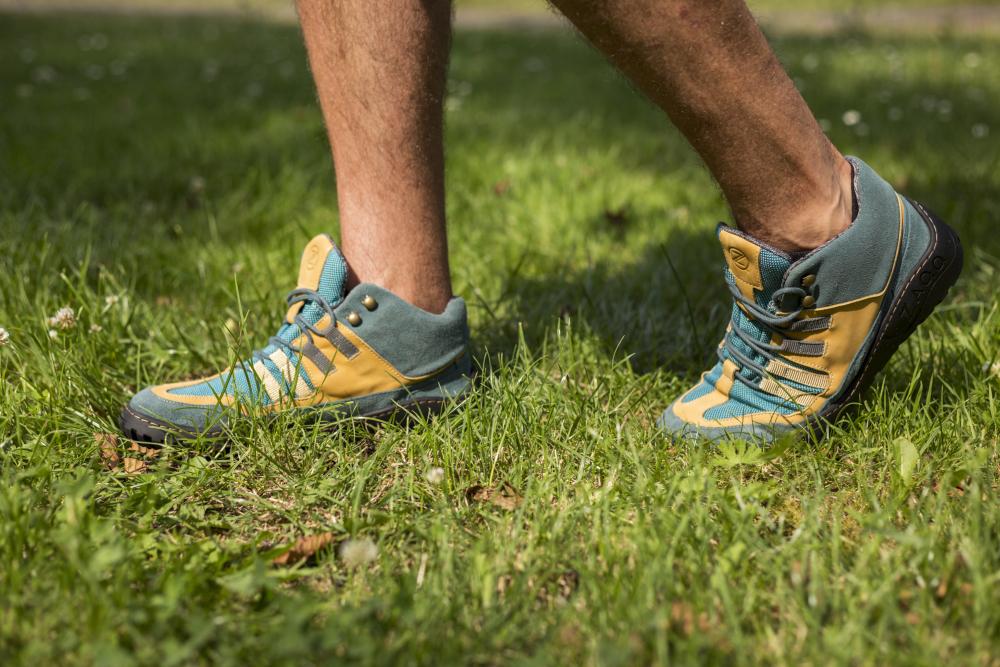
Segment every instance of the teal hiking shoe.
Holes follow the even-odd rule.
[[[337,419],[346,415],[382,418],[401,412],[433,413],[464,394],[470,386],[471,360],[467,349],[469,336],[465,301],[453,297],[442,314],[432,314],[411,305],[384,289],[372,284],[361,284],[345,294],[347,263],[329,236],[320,234],[309,243],[303,254],[297,288],[289,294],[287,315],[276,336],[250,358],[213,376],[196,380],[148,387],[133,397],[120,416],[121,429],[135,442],[162,443],[168,438],[189,439],[202,435],[219,436],[230,422],[253,412],[273,414],[290,409],[316,419]]]
[[[857,214],[851,225],[835,239],[796,259],[724,224],[719,226],[718,235],[726,261],[725,278],[735,301],[729,326],[718,349],[719,361],[696,385],[667,408],[657,423],[669,436],[717,439],[728,437],[768,441],[785,432],[806,429],[820,421],[832,419],[867,387],[900,345],[944,298],[962,270],[963,253],[956,233],[922,205],[901,196],[860,159],[848,158],[853,167]]]

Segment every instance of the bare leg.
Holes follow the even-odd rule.
[[[351,269],[350,283],[374,282],[419,307],[441,313],[451,296],[445,227],[442,122],[442,109],[450,38],[451,0],[297,0],[298,11],[334,157],[336,171],[342,247]]]
[[[828,140],[770,48],[743,0],[550,0],[575,26],[651,99],[664,110],[704,160],[727,198],[737,224],[745,231],[786,251],[810,250],[822,244],[850,225],[852,204],[850,166]]]

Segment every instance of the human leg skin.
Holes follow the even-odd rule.
[[[670,437],[772,439],[782,433],[807,430],[832,419],[857,399],[894,352],[945,296],[962,269],[962,249],[956,234],[923,206],[897,194],[873,169],[856,158],[845,158],[831,145],[775,57],[742,0],[550,0],[644,92],[668,114],[709,167],[730,204],[739,230],[722,225],[716,231],[726,259],[725,279],[734,299],[730,324],[718,349],[718,362],[664,412],[657,423]]]
[[[297,0],[298,12],[335,163],[342,247],[350,268],[349,286],[363,281],[378,284],[416,306],[435,313],[442,312],[451,297],[445,226],[444,164],[442,129],[446,71],[450,44],[451,0]]]
[[[765,39],[743,0],[550,0],[601,51],[655,104],[662,108],[702,158],[720,186],[739,228],[782,250],[799,251],[815,248],[847,227],[851,219],[851,167],[826,137]]]

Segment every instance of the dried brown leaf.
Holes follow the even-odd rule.
[[[298,539],[289,550],[273,559],[272,563],[275,565],[285,565],[294,564],[313,557],[318,552],[332,543],[333,539],[333,535],[329,532],[319,534],[304,536]]]
[[[123,460],[123,465],[124,469],[127,474],[140,474],[145,472],[147,468],[147,463],[142,460],[130,457],[125,457]]]
[[[94,440],[98,447],[99,454],[105,466],[109,470],[113,470],[117,468],[121,460],[118,450],[118,439],[116,435],[109,433],[99,433],[94,433]]]
[[[488,503],[505,510],[512,511],[522,504],[523,499],[511,485],[505,482],[498,487],[488,487],[477,485],[470,487],[466,492],[466,498],[471,503]]]
[[[155,458],[160,454],[160,450],[156,448],[143,446],[133,441],[130,444],[129,450],[148,458]]]

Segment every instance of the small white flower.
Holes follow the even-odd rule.
[[[74,310],[69,307],[62,307],[53,316],[48,319],[48,323],[50,327],[66,330],[73,328],[76,324],[76,318]]]
[[[523,61],[522,65],[525,70],[529,72],[539,72],[544,70],[548,67],[546,63],[543,59],[536,57],[531,57]]]
[[[33,72],[33,77],[36,82],[45,83],[53,81],[56,76],[56,71],[51,66],[43,65],[36,68]]]
[[[983,372],[988,375],[1000,376],[1000,361],[991,363],[989,362],[984,363],[982,367]]]
[[[0,326],[0,347],[8,344],[10,340],[10,335],[8,331],[4,328]]]
[[[989,128],[986,124],[982,123],[978,123],[973,126],[971,131],[973,137],[977,139],[981,139],[986,138],[989,134]]]
[[[57,331],[53,329],[49,329],[48,331],[48,335],[50,339],[55,340],[58,338],[58,333]]]
[[[970,52],[964,55],[963,61],[964,65],[970,69],[975,68],[979,66],[981,62],[981,58],[979,54],[975,52]]]
[[[204,178],[200,176],[195,176],[190,179],[189,184],[189,189],[192,194],[200,194],[205,191],[206,182]]]
[[[89,332],[93,334],[101,332],[103,328],[100,324],[92,323],[89,329]]]
[[[120,296],[113,294],[105,297],[105,305],[108,307],[112,307],[118,304],[120,300]]]
[[[443,481],[445,474],[444,468],[439,467],[432,467],[425,474],[426,479],[430,484],[437,485]]]
[[[340,545],[339,552],[340,558],[346,566],[352,568],[362,566],[372,562],[378,557],[378,547],[370,538],[362,538],[360,539],[351,539],[347,540]]]
[[[845,125],[850,126],[855,126],[860,122],[862,117],[860,112],[856,110],[849,110],[845,111],[842,117],[842,121]]]

